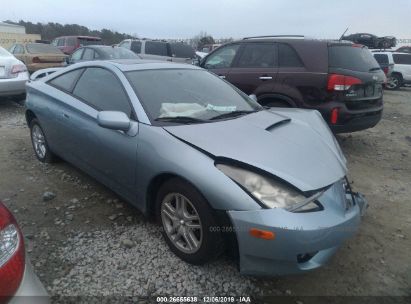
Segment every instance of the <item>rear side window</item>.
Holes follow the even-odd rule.
[[[94,58],[94,50],[90,49],[91,48],[86,48],[84,51],[82,58],[84,60],[93,60]]]
[[[393,54],[393,57],[395,64],[402,64],[411,65],[411,55],[405,54]]]
[[[63,37],[62,39],[58,39],[57,42],[57,46],[64,46],[65,44],[65,40]]]
[[[133,41],[131,44],[131,51],[133,51],[135,53],[141,53],[141,48],[142,44],[141,41]]]
[[[388,55],[384,54],[374,54],[374,57],[379,64],[389,64],[389,62]]]
[[[244,68],[271,68],[277,66],[277,46],[274,44],[253,43],[251,44],[245,44],[245,45],[237,64],[237,67]]]
[[[147,41],[145,45],[145,54],[157,55],[162,56],[168,56],[167,45],[167,44],[163,42],[159,42]]]
[[[100,111],[120,111],[126,113],[130,118],[131,114],[131,107],[126,94],[120,82],[112,72],[102,68],[88,68],[82,75],[77,83],[73,93],[75,95],[94,108]]]
[[[85,69],[78,69],[64,74],[53,79],[48,82],[51,85],[61,90],[71,93],[72,90],[74,86],[75,82],[83,71]]]
[[[193,58],[196,56],[192,47],[186,44],[182,43],[171,43],[170,46],[172,55],[175,57],[182,58]]]
[[[365,47],[355,47],[348,45],[336,46],[329,46],[329,66],[335,68],[339,68],[356,71],[364,72],[368,72],[375,68],[379,68],[379,64],[375,59],[370,51]]]
[[[279,66],[282,67],[303,67],[303,64],[296,51],[290,46],[286,44],[280,44],[278,45],[279,59]]]
[[[70,38],[67,38],[67,45],[70,46],[76,46],[76,38],[72,37],[68,37]]]

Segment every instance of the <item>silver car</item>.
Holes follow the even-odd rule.
[[[245,274],[262,275],[275,275],[305,272],[322,266],[344,241],[356,232],[365,203],[361,196],[352,192],[345,178],[347,172],[346,161],[334,137],[318,112],[299,109],[266,109],[228,83],[208,71],[191,65],[142,61],[99,61],[76,64],[27,85],[27,107],[26,116],[36,157],[43,162],[52,162],[56,155],[80,168],[113,190],[148,216],[156,217],[161,226],[164,237],[171,250],[184,261],[194,264],[203,264],[215,258],[226,249],[238,252],[240,261],[240,271]]]
[[[29,78],[29,74],[26,67],[23,62],[17,59],[10,53],[6,50],[0,46],[0,96],[17,96],[25,94],[25,85]]]

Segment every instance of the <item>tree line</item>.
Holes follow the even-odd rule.
[[[7,23],[15,24],[23,26],[26,28],[26,34],[41,34],[42,40],[46,40],[50,41],[57,37],[62,36],[80,35],[85,36],[96,36],[102,38],[103,43],[109,45],[118,43],[125,39],[133,38],[133,36],[128,34],[116,32],[108,29],[96,30],[91,30],[87,27],[76,24],[63,24],[51,22],[47,23],[36,23],[28,22],[21,20],[18,22],[13,22],[8,20]]]

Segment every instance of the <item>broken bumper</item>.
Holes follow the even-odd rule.
[[[297,213],[289,212],[282,209],[263,209],[251,211],[228,211],[238,240],[240,263],[240,270],[241,274],[270,276],[303,273],[317,268],[325,264],[343,242],[355,234],[359,227],[361,213],[366,207],[366,201],[362,196],[353,203],[350,195],[345,196],[351,207],[346,210],[346,203],[338,202],[332,187],[320,201],[325,209],[317,212]],[[251,228],[255,228],[274,232],[275,237],[272,241],[252,237],[249,232]]]

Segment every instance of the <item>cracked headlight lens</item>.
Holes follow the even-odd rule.
[[[316,204],[297,191],[282,183],[254,172],[242,168],[224,164],[217,164],[216,167],[225,174],[243,187],[257,199],[267,207],[270,208],[281,208],[290,210],[305,211],[318,207]]]

